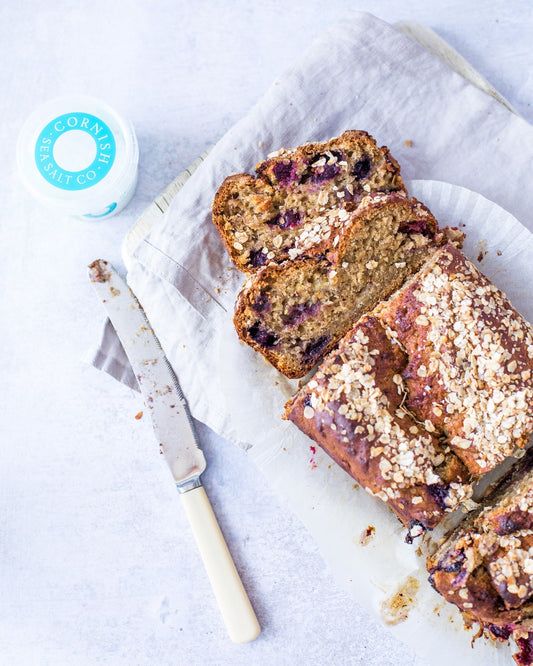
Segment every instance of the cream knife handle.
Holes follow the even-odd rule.
[[[259,624],[235,566],[203,486],[200,486],[180,494],[203,561],[231,640],[237,643],[244,643],[254,640],[260,632]]]

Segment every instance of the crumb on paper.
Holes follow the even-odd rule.
[[[502,256],[502,252],[501,250],[497,250],[497,256]]]
[[[259,147],[262,147],[263,145],[263,141],[259,141]]]
[[[482,262],[485,257],[488,253],[487,247],[487,243],[486,239],[481,239],[477,244],[477,248],[478,252],[477,259],[478,262]]]
[[[142,418],[143,414],[143,412],[141,411],[137,413],[134,418],[137,420],[140,420]]]
[[[365,546],[369,544],[373,539],[375,535],[376,530],[373,525],[369,525],[364,529],[359,538],[359,542],[361,546]]]
[[[472,637],[471,642],[471,648],[475,647],[474,646],[475,641],[484,636],[484,625],[480,622],[479,625],[477,633]]]
[[[405,621],[408,617],[410,611],[413,607],[415,603],[419,587],[419,582],[416,578],[409,576],[395,593],[391,597],[387,598],[381,603],[380,614],[384,621],[390,625],[395,625]]]
[[[411,140],[407,140],[406,139],[405,144],[408,147],[412,147],[413,145],[413,141]]]

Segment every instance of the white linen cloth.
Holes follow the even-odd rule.
[[[533,190],[528,186],[533,165],[533,128],[388,24],[368,14],[352,14],[315,42],[299,61],[282,74],[253,109],[220,140],[137,250],[127,280],[142,304],[189,401],[192,414],[222,436],[251,451],[251,456],[270,479],[275,479],[276,466],[284,455],[306,466],[310,440],[280,418],[286,400],[294,394],[298,384],[283,377],[253,351],[238,343],[230,322],[235,296],[245,278],[230,263],[210,217],[213,195],[226,176],[238,172],[253,172],[254,165],[272,151],[310,141],[325,140],[347,129],[366,129],[399,160],[404,178],[444,181],[477,191],[507,210],[532,230]],[[313,528],[305,509],[299,511],[297,497],[319,505],[320,501],[332,511],[354,502],[351,480],[340,470],[327,470],[327,458],[318,452],[316,456],[322,486],[319,492],[303,474],[288,493],[293,507],[312,531],[322,549],[339,538],[342,521],[322,521]],[[359,492],[355,507],[368,523],[370,511],[374,525],[383,526],[383,553],[395,560],[394,573],[398,577],[413,570],[413,549],[405,551],[395,518],[378,501]],[[133,387],[134,381],[112,331],[107,326],[94,363]],[[325,555],[334,572],[357,599],[371,607],[375,603],[362,598],[364,584],[357,590],[350,589],[348,565],[331,551]],[[398,635],[417,647],[416,630],[399,624]],[[351,531],[359,518],[351,516]],[[443,643],[443,656],[451,656]],[[490,658],[480,646],[487,664]]]

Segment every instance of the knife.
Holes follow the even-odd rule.
[[[175,375],[139,303],[131,290],[108,262],[96,259],[89,267],[89,277],[108,314],[136,376],[145,404],[149,411],[156,437],[174,478],[230,638],[237,643],[250,642],[260,634],[260,627],[224,539],[200,478],[206,467],[205,457],[199,446],[186,400]]]

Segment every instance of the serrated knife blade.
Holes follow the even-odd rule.
[[[198,445],[185,398],[174,373],[139,303],[127,285],[107,262],[97,261],[90,265],[90,279],[105,308],[131,364],[151,417],[154,431],[179,489],[183,490],[194,484],[206,467],[205,457]]]
[[[188,407],[177,378],[135,295],[110,264],[103,260],[97,260],[89,265],[89,279],[104,306],[133,369],[152,421],[154,432],[175,480],[225,623],[232,640],[238,643],[250,642],[260,633],[259,625],[232,559],[202,484],[200,476],[206,467],[206,460],[199,446]]]

